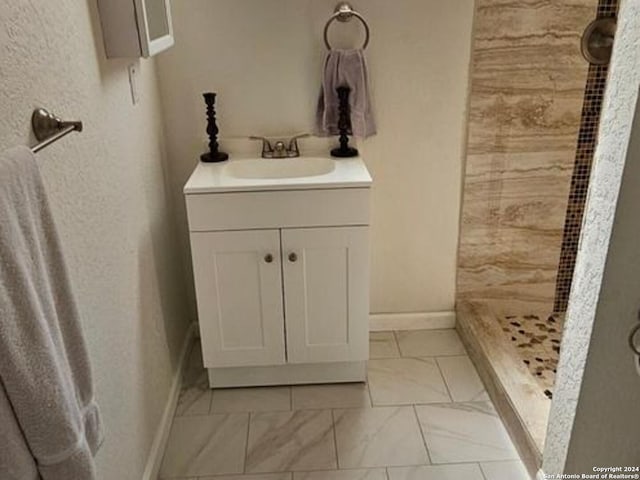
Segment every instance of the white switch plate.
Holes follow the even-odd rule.
[[[130,88],[131,92],[131,97],[133,105],[136,105],[139,101],[138,78],[138,65],[134,64],[130,64],[128,68]]]

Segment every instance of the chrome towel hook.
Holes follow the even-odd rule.
[[[347,2],[342,2],[337,5],[333,15],[329,19],[326,24],[324,30],[324,41],[328,50],[332,49],[331,45],[328,38],[328,33],[330,25],[337,20],[341,22],[348,22],[355,17],[361,22],[365,29],[365,41],[362,50],[366,49],[370,40],[370,29],[367,22],[361,14],[354,10],[352,6]]]

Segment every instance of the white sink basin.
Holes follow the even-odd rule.
[[[325,189],[370,187],[372,179],[362,159],[358,157],[335,160],[322,154],[313,154],[298,158],[264,159],[253,156],[243,157],[234,153],[232,160],[228,162],[214,163],[199,162],[191,177],[183,189],[186,194],[193,194],[250,191]]]
[[[328,158],[312,157],[301,157],[297,158],[257,159],[240,160],[231,162],[224,167],[228,176],[243,179],[268,179],[312,177],[324,175],[333,172],[336,167],[334,160]]]

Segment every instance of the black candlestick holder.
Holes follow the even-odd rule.
[[[209,138],[209,151],[201,155],[200,159],[204,162],[220,162],[228,160],[229,156],[227,153],[219,151],[219,145],[217,140],[217,136],[219,132],[216,122],[215,101],[216,97],[216,93],[204,93],[203,95],[207,108],[207,131]]]
[[[349,102],[349,98],[351,90],[348,86],[341,86],[336,88],[339,100],[339,114],[338,127],[340,135],[339,142],[340,142],[340,146],[331,150],[331,155],[340,158],[346,158],[355,157],[359,155],[358,149],[349,146],[349,135],[352,134],[351,112]]]

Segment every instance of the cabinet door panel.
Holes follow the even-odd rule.
[[[287,229],[282,231],[283,261],[288,359],[290,363],[329,362],[366,360],[368,355],[369,283],[368,259],[369,253],[368,227],[345,227],[338,228]],[[292,254],[298,256],[294,261],[288,257]]]
[[[192,233],[192,243],[195,279],[204,363],[206,367],[269,365],[283,364],[285,360],[279,231],[275,230],[264,231],[210,232]],[[271,262],[264,261],[267,254],[272,256]]]

